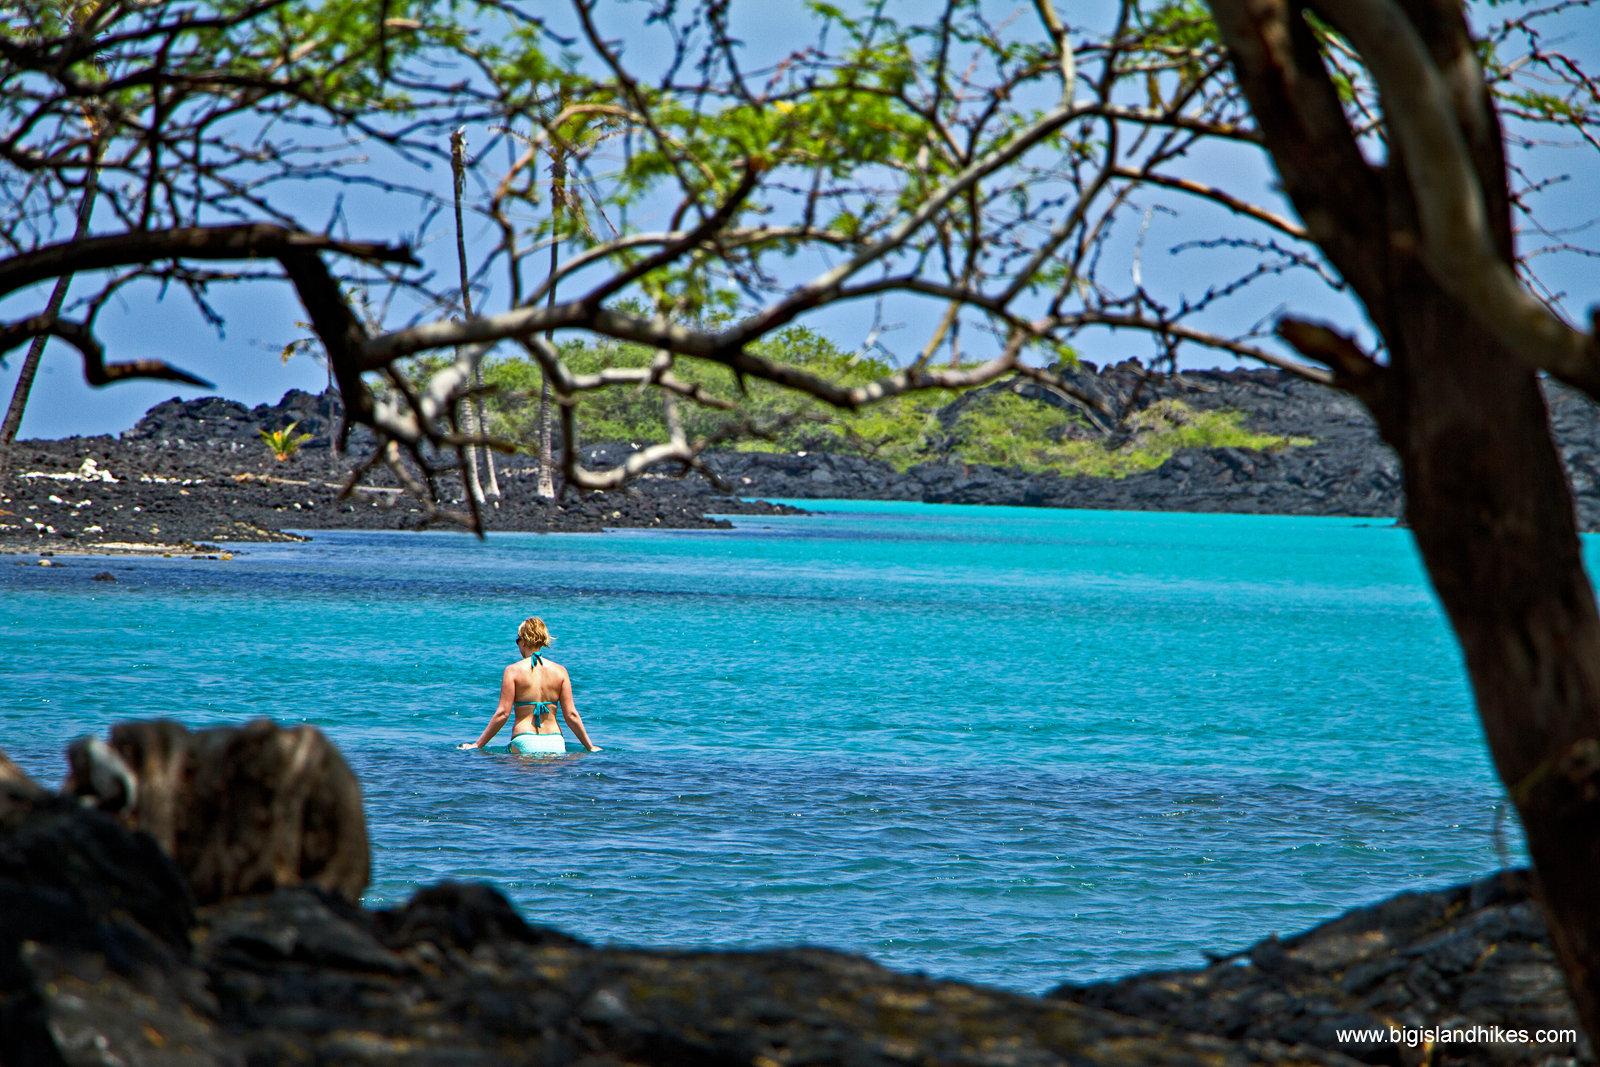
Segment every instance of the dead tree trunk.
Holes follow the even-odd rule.
[[[455,232],[460,281],[460,298],[465,319],[473,318],[468,267],[465,250],[462,205],[465,165],[463,129],[452,132],[450,139],[453,179]],[[489,465],[489,477],[494,497],[499,496],[491,451],[472,444],[466,448],[468,490],[477,504],[485,503],[485,492],[480,481],[478,456],[483,451]],[[479,437],[486,435],[486,420],[481,398],[474,396],[465,407],[469,435]],[[472,385],[481,389],[483,381],[481,362],[474,372]]]
[[[548,376],[541,369],[541,388],[539,418],[540,471],[537,486],[537,494],[548,501],[556,497],[553,482],[552,391]],[[551,183],[552,237],[550,256],[550,278],[555,278],[559,266],[560,234],[566,198],[566,164],[560,147],[552,141],[551,152]],[[552,280],[546,305],[553,308],[556,298],[556,286]],[[547,334],[547,340],[553,340],[553,334]]]
[[[4,484],[9,474],[11,452],[49,336],[41,334],[33,340],[24,358],[4,419],[0,423],[0,485]],[[81,240],[87,236],[98,190],[98,173],[92,168],[87,171],[76,221],[74,240]],[[73,277],[65,273],[57,279],[44,313],[50,317],[59,314]]]
[[[1279,331],[1304,354],[1334,368],[1336,383],[1364,400],[1403,462],[1408,518],[1436,590],[1457,634],[1495,764],[1522,818],[1552,936],[1589,1035],[1600,1034],[1600,642],[1600,615],[1581,558],[1572,501],[1550,434],[1545,400],[1526,354],[1509,349],[1443,286],[1424,261],[1415,190],[1397,151],[1380,167],[1363,158],[1304,16],[1311,11],[1337,27],[1353,13],[1334,4],[1279,0],[1210,0],[1236,72],[1289,196],[1317,243],[1361,299],[1390,353],[1381,366],[1345,338],[1325,328],[1289,321]],[[1457,113],[1488,120],[1460,123],[1502,262],[1512,262],[1510,214],[1501,134],[1481,79],[1474,85],[1455,84]],[[1399,5],[1442,73],[1456,75],[1473,44],[1455,0],[1405,0]]]
[[[547,500],[553,500],[555,496],[552,472],[554,466],[552,424],[552,391],[548,376],[541,372],[540,433],[539,443],[540,455],[540,472],[537,485],[538,495]]]

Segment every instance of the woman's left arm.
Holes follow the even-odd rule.
[[[510,717],[515,702],[515,685],[512,673],[512,667],[508,666],[503,673],[502,684],[498,706],[477,742],[460,744],[459,749],[483,748],[496,734]]]

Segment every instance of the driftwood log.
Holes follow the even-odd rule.
[[[63,788],[151,835],[176,864],[200,904],[307,883],[352,902],[359,900],[370,875],[370,854],[358,781],[334,746],[313,727],[282,728],[264,719],[238,727],[222,727],[193,732],[172,721],[129,722],[114,726],[109,745],[92,738],[79,739],[69,751],[70,778]]]

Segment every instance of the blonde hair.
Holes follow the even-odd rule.
[[[519,641],[537,650],[548,646],[553,640],[544,621],[538,617],[529,617],[520,624],[517,635]]]

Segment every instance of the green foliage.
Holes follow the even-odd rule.
[[[292,422],[286,427],[277,431],[260,430],[259,432],[267,448],[279,462],[286,461],[298,452],[303,443],[311,439],[312,434],[302,434],[295,436],[293,432],[298,423]]]
[[[1162,400],[1131,416],[1120,432],[1107,436],[1078,414],[1004,390],[982,392],[962,406],[948,432],[938,416],[957,396],[949,390],[896,396],[856,412],[842,412],[765,382],[751,381],[742,395],[727,369],[681,359],[672,373],[738,405],[734,412],[718,411],[679,399],[682,421],[689,437],[720,437],[728,446],[747,451],[825,451],[879,458],[901,471],[919,463],[941,459],[1075,475],[1119,477],[1156,467],[1181,448],[1236,447],[1270,451],[1310,444],[1311,440],[1256,433],[1241,427],[1242,413],[1196,410],[1175,399]],[[621,441],[640,446],[669,439],[661,394],[654,389],[622,388],[584,394],[576,411],[581,442]],[[539,371],[529,360],[503,359],[486,364],[486,380],[498,390],[489,402],[491,433],[536,450]],[[893,372],[883,361],[853,357],[811,330],[791,327],[754,349],[757,354],[849,385],[859,384]],[[593,374],[605,368],[642,368],[651,364],[652,352],[641,346],[605,340],[567,342],[560,346],[562,357],[576,375]]]
[[[824,450],[876,456],[902,469],[929,458],[927,440],[939,430],[935,410],[954,398],[949,391],[891,398],[858,412],[839,412],[810,398],[764,381],[748,380],[742,390],[729,369],[685,359],[675,362],[673,376],[699,385],[710,394],[738,404],[734,411],[724,411],[678,399],[684,431],[691,437],[719,437],[735,447],[779,451]],[[668,438],[662,395],[658,390],[623,387],[582,394],[575,411],[582,442],[614,440],[640,444],[662,442]],[[848,354],[814,330],[793,326],[750,348],[754,355],[806,370],[840,384],[859,385],[893,373],[885,361]],[[485,381],[497,391],[489,400],[491,433],[532,449],[536,448],[540,374],[536,365],[524,359],[504,358],[485,363]],[[603,339],[562,342],[558,349],[565,363],[575,375],[595,374],[606,368],[645,368],[655,356],[647,347]]]
[[[1127,433],[1108,438],[1089,428],[1079,416],[1006,390],[984,394],[964,408],[954,423],[954,456],[965,461],[1037,471],[1055,470],[1068,475],[1120,477],[1157,467],[1177,451],[1186,448],[1236,447],[1270,451],[1311,443],[1308,439],[1280,437],[1252,432],[1241,427],[1242,412],[1197,411],[1177,399],[1161,400],[1128,418]]]

